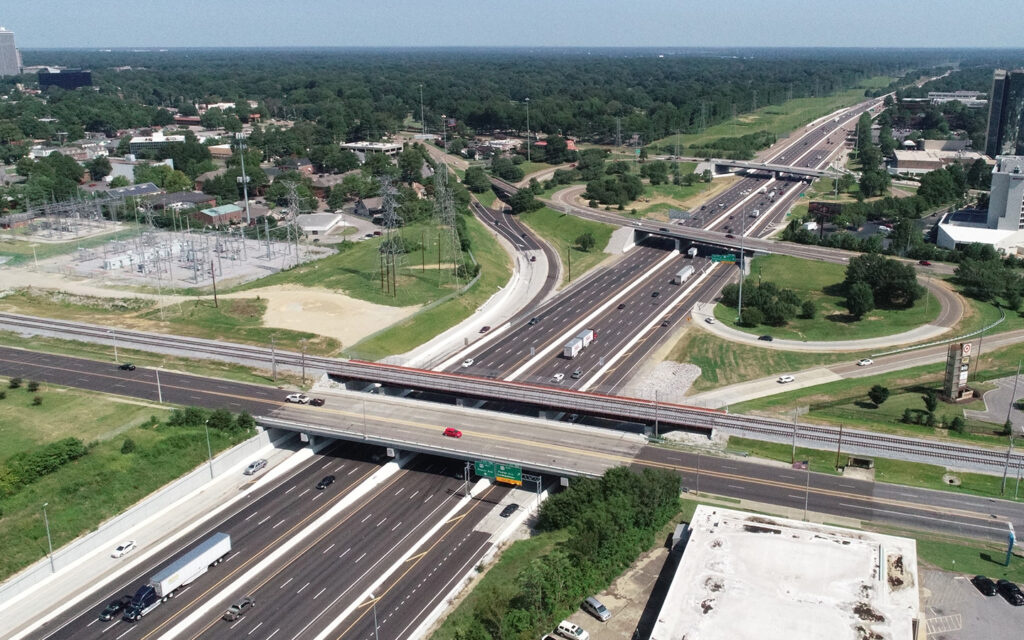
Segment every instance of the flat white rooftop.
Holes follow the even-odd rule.
[[[699,505],[690,524],[689,539],[651,635],[652,640],[862,640],[869,637],[884,640],[911,640],[920,617],[915,540]]]

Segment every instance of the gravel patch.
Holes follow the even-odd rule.
[[[662,361],[651,367],[646,367],[634,377],[624,389],[622,395],[643,399],[654,399],[656,393],[658,400],[671,403],[686,404],[686,393],[701,373],[700,367],[687,363],[680,363],[669,361]]]

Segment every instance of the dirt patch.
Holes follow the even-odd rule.
[[[891,590],[896,591],[907,588],[911,588],[915,586],[913,576],[907,572],[904,565],[903,556],[899,554],[887,555],[887,580]]]
[[[379,330],[414,314],[421,306],[395,307],[379,305],[327,290],[293,285],[280,285],[230,294],[223,298],[252,298],[258,296],[267,301],[267,309],[262,321],[264,326],[310,332],[337,339],[342,345],[349,346]]]

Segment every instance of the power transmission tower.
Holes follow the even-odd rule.
[[[621,139],[621,119],[618,117],[616,117],[616,138],[615,147],[621,147],[622,144]]]
[[[439,163],[434,177],[435,195],[435,213],[442,228],[439,251],[439,262],[445,258],[451,262],[451,269],[442,269],[439,264],[439,282],[443,273],[447,272],[457,285],[461,280],[460,268],[463,263],[461,244],[456,222],[456,215],[453,199],[452,189],[448,181],[449,177],[448,168],[445,163]]]
[[[395,198],[396,190],[391,183],[391,179],[383,175],[380,179],[380,188],[384,235],[381,247],[381,253],[383,257],[385,276],[385,292],[390,292],[392,296],[397,296],[397,271],[404,255],[404,246],[399,231],[403,222],[397,211],[398,206]]]

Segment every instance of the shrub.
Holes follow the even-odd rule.
[[[956,416],[951,420],[947,422],[951,430],[957,433],[964,433],[966,428],[966,424],[964,419],[960,416]]]
[[[29,381],[26,388],[27,392],[34,393],[38,391],[40,384],[38,381]]]
[[[34,406],[38,406],[42,404],[43,403],[43,399],[41,396],[37,395],[33,397],[32,404]]]
[[[89,451],[82,441],[76,438],[64,438],[64,439],[15,454],[8,459],[0,471],[0,491],[8,495],[52,472],[71,461],[83,456]]]
[[[915,421],[915,416],[913,412],[910,408],[905,408],[902,416],[901,421],[906,424],[913,424]]]
[[[9,389],[16,389],[20,387],[22,383],[22,378],[18,377],[14,377],[9,380],[8,385]]]
[[[879,384],[876,384],[869,390],[868,395],[871,400],[877,407],[884,403],[888,398],[890,394],[890,389]]]
[[[136,445],[131,438],[126,438],[123,443],[121,450],[121,453],[126,455],[131,453],[135,451]]]
[[[6,390],[0,390],[0,400],[2,400],[6,398]]]

